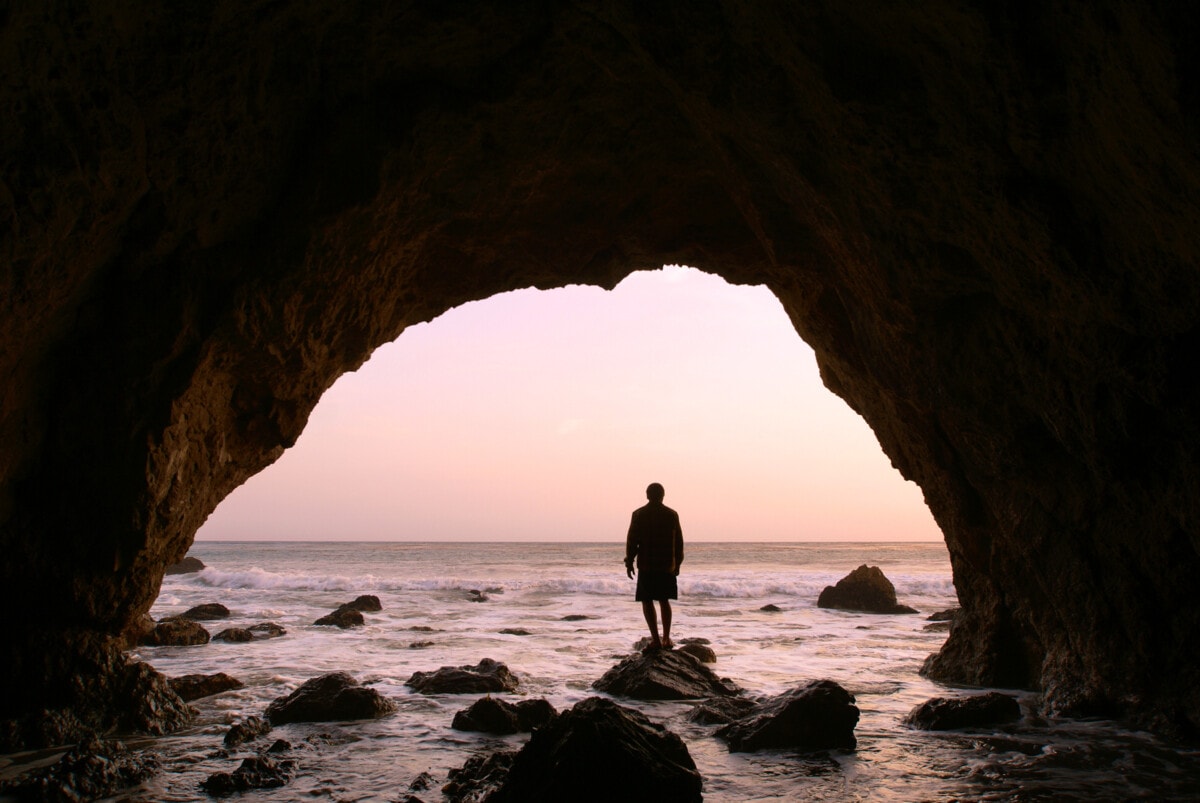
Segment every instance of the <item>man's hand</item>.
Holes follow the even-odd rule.
[[[633,562],[630,560],[625,560],[625,567],[627,572],[627,576],[631,579],[634,577],[634,573]]]

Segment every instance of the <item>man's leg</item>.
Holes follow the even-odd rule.
[[[657,617],[653,601],[646,600],[642,602],[644,615],[651,634],[651,647],[661,647],[662,643],[659,636],[658,631]]]
[[[672,609],[669,600],[665,599],[660,601],[662,612],[662,645],[669,650],[673,645],[670,638],[670,634],[672,619]]]

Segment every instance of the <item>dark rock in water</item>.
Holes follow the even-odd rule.
[[[396,711],[396,706],[376,690],[361,686],[353,677],[344,672],[334,672],[311,679],[289,695],[275,700],[266,708],[266,716],[274,726],[294,722],[340,721],[377,718]]]
[[[709,639],[702,637],[690,637],[679,640],[678,644],[692,644],[709,645],[712,643]]]
[[[561,617],[561,621],[570,622],[581,621],[586,620],[593,618],[587,615],[579,614],[569,614]]]
[[[144,639],[142,643],[147,646],[190,646],[206,644],[210,641],[210,635],[204,627],[196,622],[180,618],[168,618],[157,623],[154,628]]]
[[[354,600],[339,606],[339,610],[343,609],[356,610],[362,612],[377,612],[382,610],[382,606],[378,597],[374,595],[361,595]]]
[[[953,608],[931,614],[927,618],[928,621],[935,622],[943,622],[941,621],[951,622],[958,616],[961,611],[961,608]]]
[[[489,599],[485,592],[476,589],[472,589],[467,592],[468,601],[475,602],[485,602]]]
[[[469,757],[461,768],[451,768],[448,773],[448,782],[442,788],[442,793],[449,803],[474,803],[493,800],[490,795],[496,792],[506,778],[517,755],[517,751],[499,751],[488,755],[477,755]]]
[[[128,662],[112,684],[102,690],[111,698],[128,701],[117,722],[119,728],[131,731],[161,735],[177,730],[191,722],[197,713],[195,709],[182,700],[171,687],[167,678],[145,662]]]
[[[781,612],[782,608],[774,604],[769,604],[762,606],[759,610],[763,612]]]
[[[0,798],[57,803],[98,800],[115,796],[124,790],[141,783],[156,773],[159,768],[158,758],[151,753],[129,751],[121,741],[106,742],[93,735],[70,750],[51,766],[39,769],[14,781],[0,782]]]
[[[915,707],[903,720],[905,724],[921,730],[950,730],[964,728],[987,727],[1019,720],[1021,716],[1020,704],[1015,697],[995,692],[956,698],[933,698]]]
[[[313,625],[322,626],[336,626],[343,629],[359,626],[363,626],[365,622],[361,612],[353,609],[345,608],[339,608],[333,612],[322,617],[315,621]]]
[[[409,649],[424,649],[435,646],[435,642],[426,640],[427,641],[419,641],[411,642],[408,646]]]
[[[433,672],[415,672],[405,684],[417,691],[424,694],[446,694],[508,692],[516,691],[520,680],[503,664],[486,657],[475,666],[443,667]]]
[[[557,713],[551,704],[543,699],[524,700],[515,704],[488,696],[478,700],[467,709],[457,712],[451,725],[455,730],[484,732],[501,735],[529,731],[542,726],[552,719]]]
[[[219,603],[206,603],[192,608],[180,615],[178,618],[196,621],[201,621],[228,618],[230,614],[229,608]]]
[[[853,750],[857,746],[854,731],[860,715],[854,697],[833,681],[819,679],[787,692],[758,705],[750,714],[719,729],[715,735],[727,741],[730,752],[750,752],[763,749],[796,749],[806,751],[837,749]]]
[[[253,789],[265,789],[281,787],[289,783],[296,771],[296,762],[292,760],[275,761],[265,756],[253,756],[243,760],[240,766],[231,773],[221,772],[213,774],[201,783],[201,788],[211,796],[224,796]]]
[[[738,690],[718,677],[695,657],[673,650],[656,650],[631,655],[609,670],[592,687],[610,694],[644,700],[681,700],[736,695]]]
[[[499,631],[500,634],[504,634],[520,636],[527,636],[531,635],[531,632],[527,630],[519,628],[506,628]]]
[[[702,801],[702,779],[684,742],[677,735],[648,719],[644,714],[604,698],[594,697],[583,700],[534,732],[525,746],[518,752],[499,788],[486,798],[491,803],[543,803],[584,800],[607,801],[641,800],[661,802]]]
[[[209,675],[193,674],[168,679],[170,686],[182,700],[189,701],[213,695],[224,691],[243,688],[245,684],[223,672]]]
[[[679,652],[691,655],[703,663],[715,663],[717,659],[715,652],[711,647],[701,644],[692,642],[678,645],[675,649]]]
[[[428,790],[435,780],[433,776],[427,772],[420,772],[409,784],[408,788],[409,792],[424,791]]]
[[[922,630],[928,632],[949,632],[951,626],[951,622],[945,621],[936,621],[923,626]]]
[[[864,564],[854,570],[846,577],[838,581],[835,586],[828,586],[819,594],[818,607],[873,613],[918,613],[914,608],[898,604],[893,584],[886,577],[878,567],[867,566]]]
[[[257,716],[249,716],[245,720],[233,724],[224,737],[224,746],[229,747],[234,747],[253,740],[269,732],[272,727],[270,722]]]
[[[124,630],[121,635],[121,645],[123,649],[131,649],[139,645],[146,644],[156,626],[155,620],[148,614],[142,614],[131,622]]]
[[[167,567],[164,572],[164,575],[178,575],[198,572],[206,568],[205,564],[199,559],[191,556],[187,556],[180,561]]]
[[[242,643],[249,642],[254,640],[254,634],[247,629],[239,628],[228,628],[222,630],[212,637],[213,641],[221,641],[233,643]]]
[[[272,638],[284,636],[287,632],[285,628],[273,622],[264,622],[252,626],[247,629],[254,634],[256,638]]]
[[[410,631],[421,632],[436,632],[435,628],[429,626],[419,625],[415,625],[408,628]]]
[[[696,706],[688,716],[689,721],[703,725],[724,725],[746,716],[760,704],[756,701],[741,697],[721,697],[710,699]]]

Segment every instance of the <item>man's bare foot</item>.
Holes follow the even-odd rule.
[[[657,639],[652,639],[648,645],[643,648],[643,652],[649,652],[661,650],[663,649],[663,643]]]
[[[663,637],[661,644],[662,648],[669,650],[673,649],[674,645],[669,637]]]

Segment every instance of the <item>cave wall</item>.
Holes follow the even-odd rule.
[[[1123,714],[1187,730],[1200,723],[1198,616],[1190,583],[1198,568],[1197,392],[1200,218],[1193,13],[1166,3],[932,4],[695,2],[668,9],[613,2],[546,3],[520,11],[501,3],[212,2],[160,10],[95,1],[82,10],[31,2],[0,12],[0,127],[0,254],[0,585],[14,657],[0,703],[0,720],[56,709],[97,727],[120,721],[121,700],[100,704],[124,627],[153,603],[165,566],[183,556],[200,524],[226,494],[293,444],[325,388],[407,327],[467,301],[526,286],[614,285],[630,271],[678,262],[772,289],[817,357],[826,385],[866,418],[899,471],[919,484],[947,540],[963,614],[926,671],[939,680],[1043,689],[1049,710]],[[53,740],[26,728],[15,741]],[[37,620],[16,614],[36,598]]]

